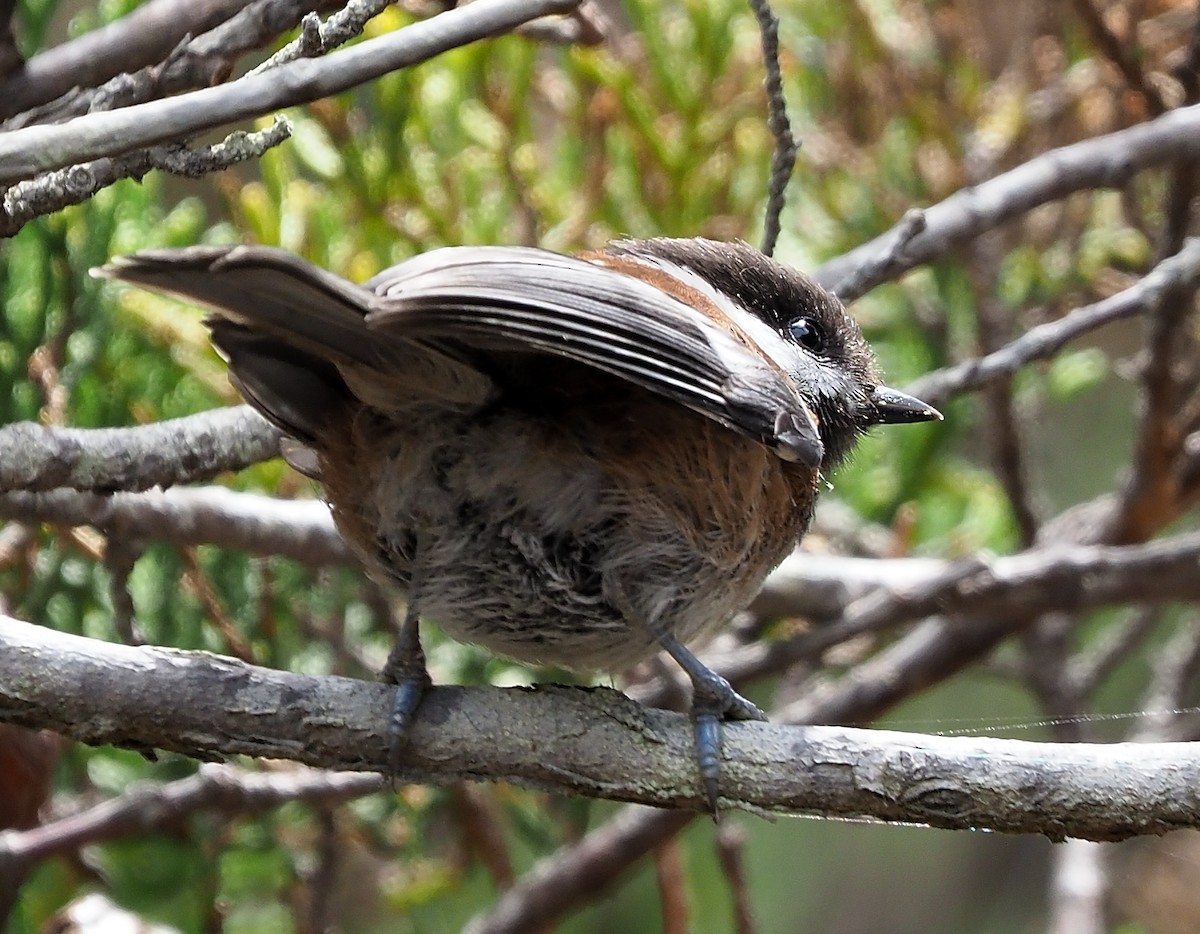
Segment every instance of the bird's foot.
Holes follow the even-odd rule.
[[[715,820],[719,817],[718,805],[723,723],[732,720],[753,720],[764,721],[768,718],[759,707],[737,693],[726,679],[697,662],[697,667],[687,669],[693,684],[693,699],[691,712],[694,728],[696,760],[707,805]]]
[[[400,769],[402,754],[407,739],[407,735],[422,700],[432,682],[427,670],[425,658],[414,623],[407,620],[394,644],[381,674],[383,680],[396,686],[388,726],[389,745],[388,766],[394,782],[395,776]]]

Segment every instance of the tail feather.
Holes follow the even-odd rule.
[[[207,320],[216,347],[229,362],[231,381],[248,402],[289,435],[306,444],[317,443],[323,427],[342,414],[353,397],[336,364],[374,364],[378,359],[378,341],[369,334],[363,319],[372,294],[283,251],[261,247],[194,247],[182,250],[154,250],[123,257],[96,272],[102,276],[134,283],[206,306],[215,313]]]
[[[344,421],[353,406],[360,404],[389,415],[419,399],[455,410],[472,409],[493,397],[493,380],[454,345],[370,329],[365,319],[376,299],[373,289],[355,285],[282,250],[258,246],[196,247],[145,251],[115,260],[93,274],[132,283],[208,307],[213,313],[207,320],[216,347],[228,359],[231,380],[247,401],[288,434],[305,445],[320,446],[322,434]]]
[[[370,290],[351,283],[282,250],[260,246],[200,247],[177,250],[149,250],[121,258],[95,271],[99,276],[130,282],[203,305],[225,319],[284,340],[288,344],[326,359],[372,365],[378,361],[378,341],[369,334],[364,320],[373,296]]]
[[[328,361],[298,349],[283,341],[220,318],[209,318],[214,344],[228,362],[231,381],[243,397],[271,421],[292,437],[308,445],[318,443],[323,428],[345,411],[345,406],[352,401],[352,395],[338,369]]]

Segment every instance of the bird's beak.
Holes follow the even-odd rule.
[[[877,424],[893,424],[912,423],[943,419],[942,414],[931,406],[914,397],[888,387],[878,386],[872,393],[871,400],[875,408],[875,417],[872,421]]]

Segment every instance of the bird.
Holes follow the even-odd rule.
[[[752,601],[770,571],[796,547],[811,523],[821,478],[845,460],[863,434],[876,425],[941,420],[933,406],[882,384],[874,354],[842,303],[810,278],[743,243],[695,238],[622,239],[577,255],[517,246],[448,246],[420,253],[357,285],[280,249],[254,245],[160,248],[118,258],[95,272],[204,306],[212,339],[243,398],[283,431],[282,455],[294,468],[320,482],[338,530],[369,573],[406,593],[406,611],[382,675],[396,686],[389,726],[389,763],[398,771],[408,731],[430,682],[420,641],[419,621],[429,618],[451,636],[521,662],[587,672],[618,672],[665,650],[689,677],[699,796],[717,814],[723,722],[766,719],[762,711],[696,657],[687,644],[725,624]]]

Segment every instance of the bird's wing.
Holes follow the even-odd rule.
[[[693,306],[646,281],[597,262],[525,247],[450,247],[424,254],[386,270],[364,285],[376,293],[366,320],[370,331],[393,338],[446,339],[482,350],[529,351],[559,356],[591,366],[676,401],[740,433],[765,443],[784,458],[817,466],[823,456],[815,419],[790,378],[758,352],[750,339],[712,321]]]
[[[774,449],[782,458],[818,466],[823,453],[814,416],[787,375],[754,348],[752,339],[712,320],[687,302],[644,280],[590,260],[521,247],[451,247],[422,254],[385,271],[359,287],[282,250],[260,247],[193,247],[180,250],[154,250],[119,259],[97,273],[197,301],[217,312],[210,320],[215,342],[228,356],[235,380],[249,401],[292,434],[310,443],[348,392],[381,409],[419,395],[465,406],[488,396],[490,380],[455,353],[455,348],[551,354],[591,366],[678,402]]]
[[[364,319],[375,297],[372,291],[343,279],[283,250],[259,246],[196,247],[152,250],[118,258],[109,265],[93,271],[95,275],[130,282],[202,305],[214,312],[207,320],[216,346],[229,363],[231,379],[245,399],[286,432],[309,445],[316,442],[330,419],[344,417],[344,405],[352,396],[385,412],[407,401],[429,397],[449,406],[475,407],[493,393],[491,379],[466,362],[452,358],[436,348],[413,340],[388,341],[368,329]]]

